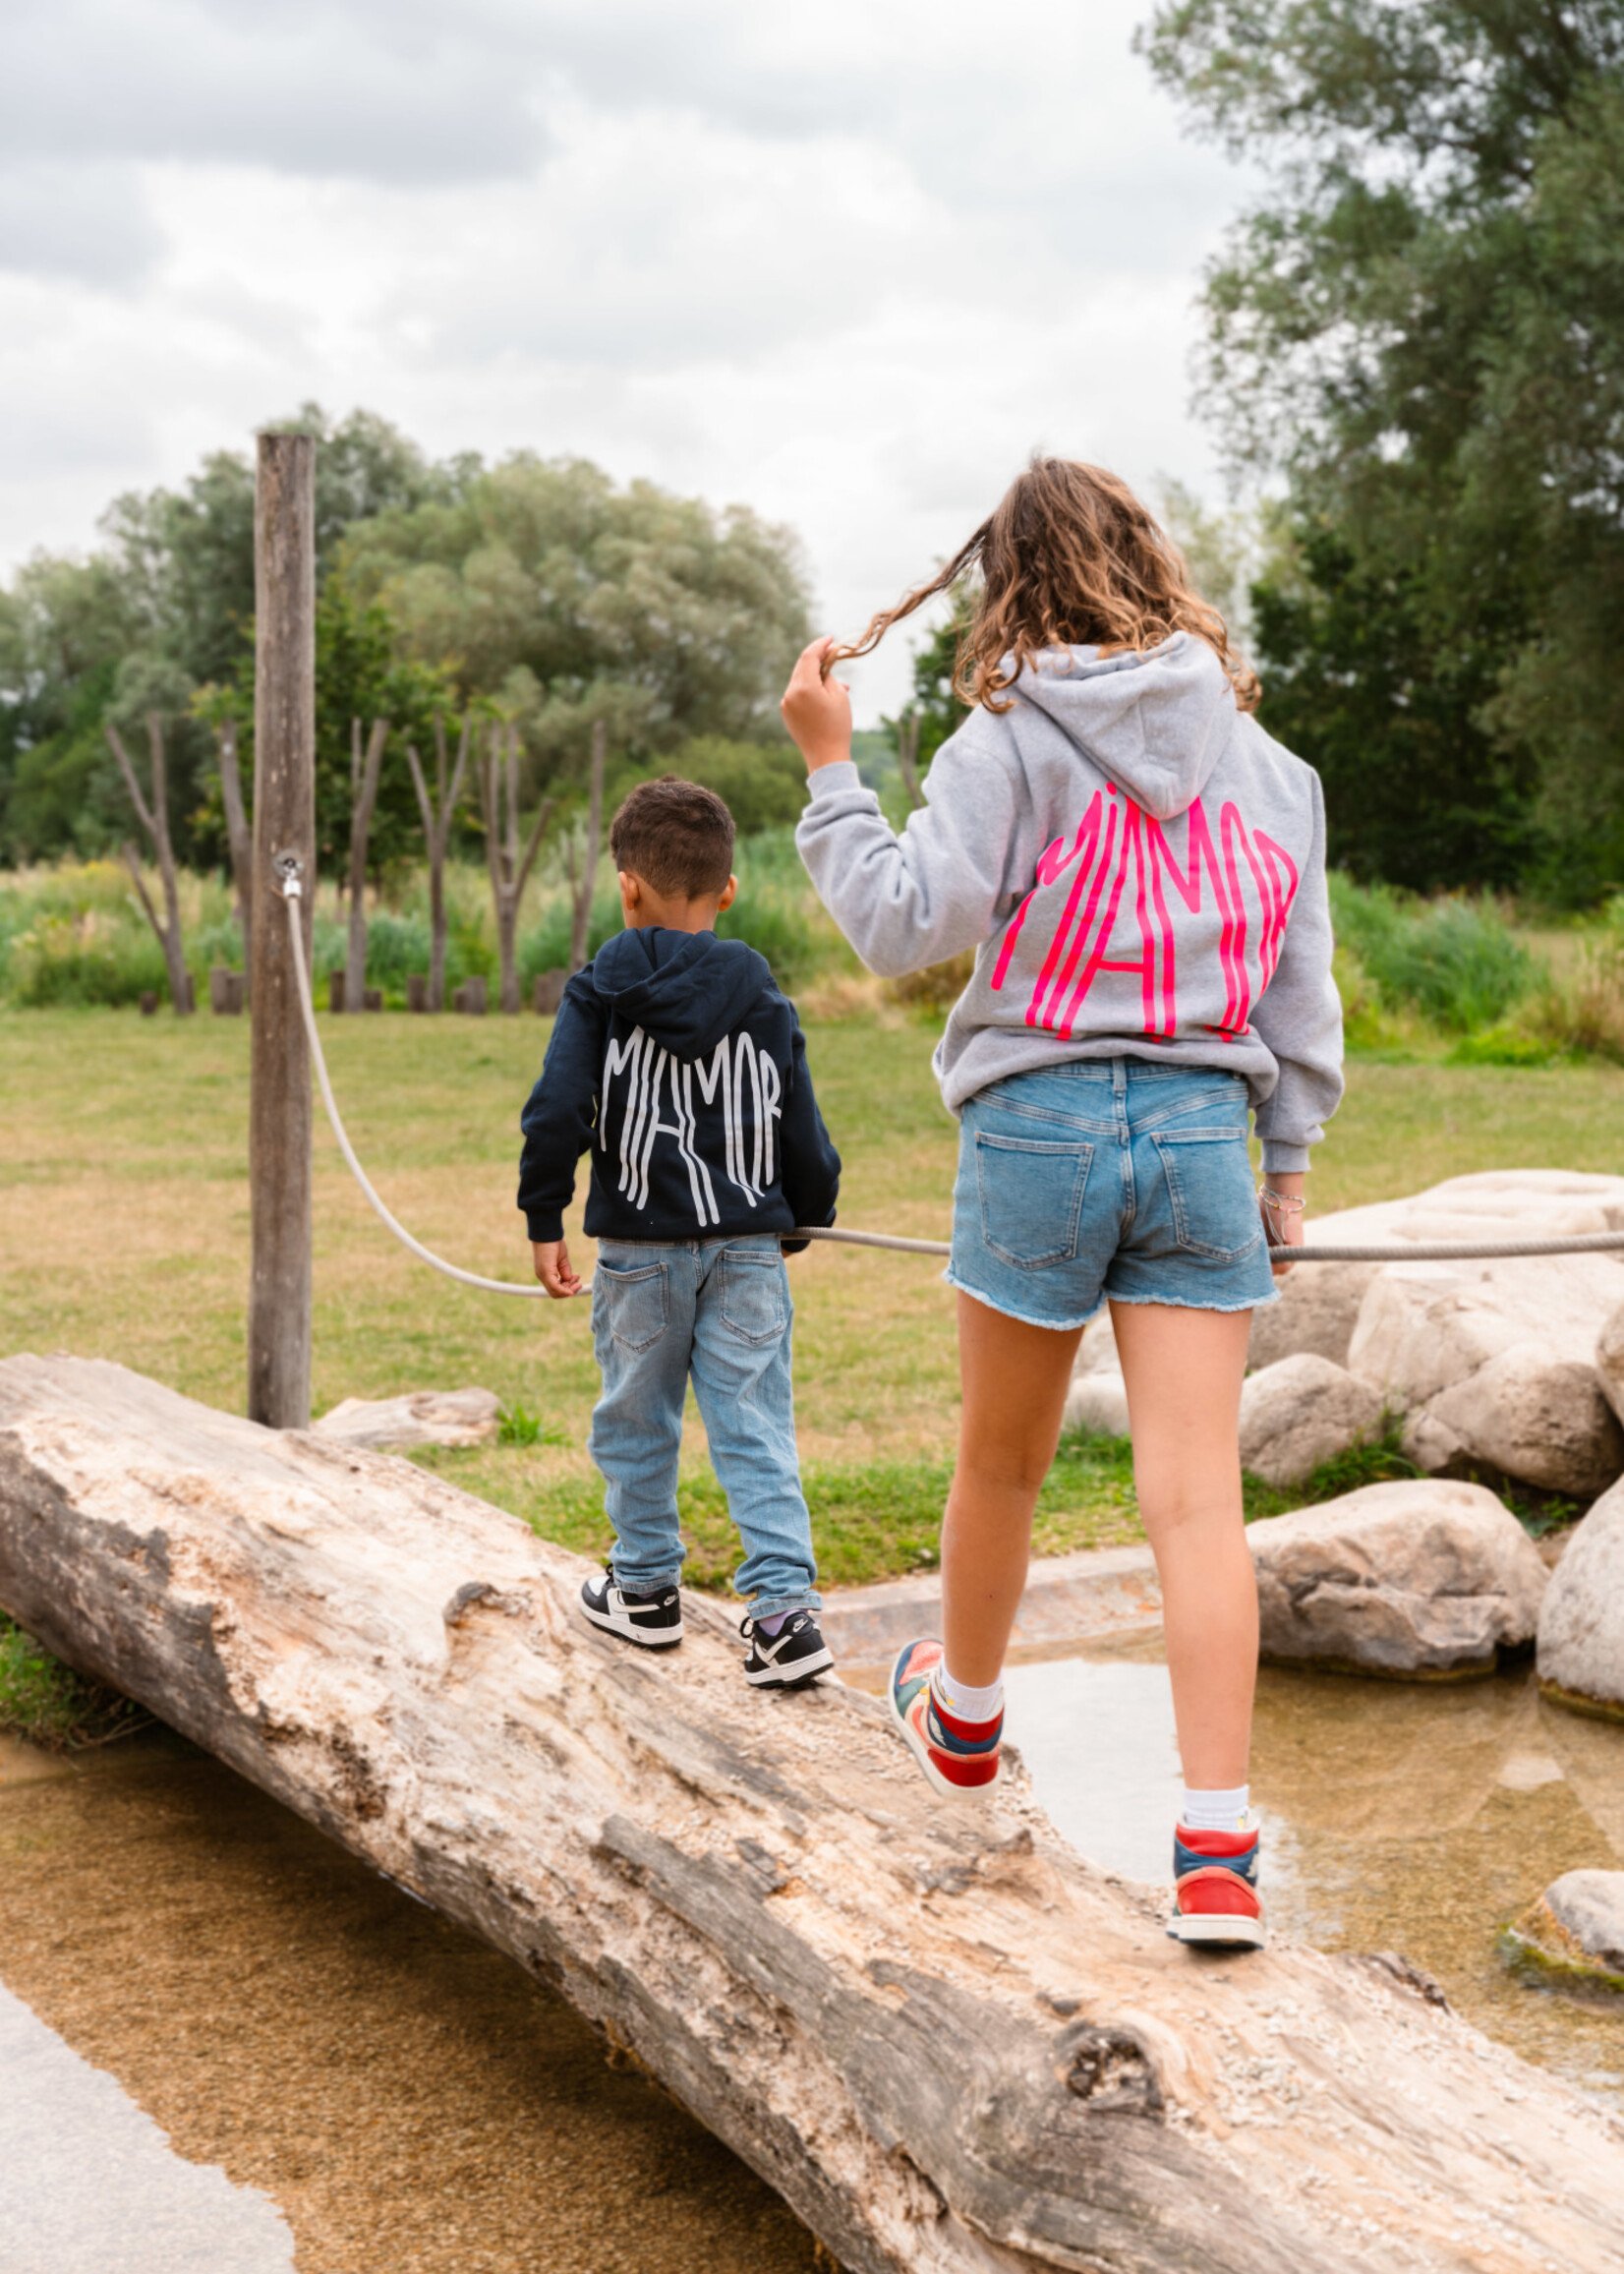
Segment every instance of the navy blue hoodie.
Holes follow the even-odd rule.
[[[589,1237],[614,1240],[676,1241],[828,1225],[834,1218],[841,1164],[817,1108],[798,1020],[761,955],[741,942],[652,926],[619,932],[566,987],[540,1078],[520,1119],[525,1137],[517,1197],[534,1243],[558,1240],[582,1152],[591,1150],[591,1180],[584,1226]]]

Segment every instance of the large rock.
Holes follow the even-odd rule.
[[[1605,1255],[1580,1254],[1564,1257],[1389,1265],[1375,1276],[1361,1307],[1347,1361],[1396,1411],[1426,1416],[1408,1448],[1421,1466],[1434,1470],[1479,1461],[1542,1488],[1589,1498],[1624,1470],[1624,1430],[1604,1394],[1595,1356],[1601,1328],[1618,1305],[1619,1266]]]
[[[1624,1485],[1622,1481],[1595,1502],[1577,1529],[1557,1566],[1539,1615],[1537,1668],[1541,1689],[1558,1702],[1624,1718]],[[1619,1775],[1624,1778],[1624,1756],[1620,1756]]]
[[[1603,1392],[1616,1415],[1624,1421],[1624,1305],[1620,1305],[1603,1323],[1596,1345],[1595,1362]]]
[[[1487,1489],[1467,1483],[1419,1480],[1370,1486],[1335,1500],[1251,1525],[1247,1534],[1258,1581],[1262,1655],[1279,1662],[1313,1663],[1390,1677],[1434,1677],[1488,1672],[1501,1652],[1521,1649],[1533,1640],[1548,1575],[1537,1551],[1509,1510]]]
[[[1372,1387],[1323,1356],[1301,1353],[1279,1361],[1247,1378],[1243,1388],[1240,1423],[1241,1466],[1272,1486],[1289,1487],[1304,1481],[1316,1467],[1378,1433],[1382,1418],[1382,1400]]]
[[[1082,1335],[1073,1366],[1073,1376],[1102,1371],[1121,1372],[1121,1363],[1115,1337],[1113,1320],[1109,1308],[1105,1308],[1089,1322]]]
[[[1067,1430],[1084,1430],[1091,1433],[1125,1437],[1131,1433],[1125,1379],[1119,1370],[1100,1370],[1075,1375],[1071,1383],[1064,1412],[1063,1428]]]
[[[1572,1977],[1617,1990],[1624,1989],[1624,1870],[1577,1869],[1554,1880],[1520,1922],[1512,1937],[1513,1954],[1531,1961],[1545,1976]]]
[[[500,1410],[495,1393],[473,1387],[455,1391],[418,1391],[383,1400],[347,1399],[337,1404],[312,1426],[317,1434],[353,1447],[370,1450],[396,1450],[428,1445],[468,1446],[491,1441],[498,1434]]]
[[[1503,1239],[1624,1230],[1624,1179],[1554,1170],[1491,1171],[1456,1178],[1412,1196],[1309,1218],[1309,1239],[1342,1245]],[[1386,1266],[1349,1263],[1302,1266],[1279,1283],[1280,1300],[1253,1312],[1249,1364],[1259,1369],[1293,1353],[1308,1351],[1347,1366],[1356,1322],[1368,1288]]]

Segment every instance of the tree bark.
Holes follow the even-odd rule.
[[[163,952],[173,1007],[179,1017],[191,1014],[194,1000],[185,959],[176,869],[168,825],[166,774],[162,720],[155,712],[147,717],[152,800],[148,807],[120,732],[109,721],[104,730],[141,825],[153,847],[164,899],[164,919],[160,922],[140,874],[133,847],[126,844],[121,849],[136,881],[142,904]]]
[[[312,1296],[311,1196],[312,1145],[310,1063],[275,863],[286,855],[302,865],[300,916],[309,966],[316,878],[315,771],[315,443],[308,436],[262,434],[259,437],[256,504],[256,747],[250,1134],[252,1251],[248,1329],[248,1409],[256,1420],[280,1428],[301,1428],[309,1421]]]
[[[589,809],[579,876],[571,864],[572,919],[569,966],[571,973],[582,968],[588,961],[591,916],[597,869],[602,849],[602,825],[607,757],[607,722],[600,720],[593,724],[591,744]]]
[[[516,964],[517,920],[522,897],[554,803],[544,799],[521,856],[518,833],[518,732],[515,726],[492,723],[488,749],[478,768],[488,865],[495,914],[500,977],[499,1008],[504,1014],[517,1015],[522,1006]]]
[[[245,975],[252,966],[253,865],[252,848],[252,828],[247,816],[242,792],[236,722],[224,719],[217,728],[217,760],[239,923],[243,940],[243,964]]]
[[[575,1600],[590,1564],[410,1464],[223,1416],[107,1363],[20,1357],[0,1363],[0,1603],[53,1651],[137,1699],[417,1895],[550,1981],[780,2190],[850,2274],[1614,2274],[1624,2218],[1624,2127],[1601,2106],[1456,2020],[1402,1961],[1324,1956],[1292,1946],[1213,1963],[1168,1942],[1155,1902],[1084,1862],[1054,1834],[1017,1770],[993,1796],[947,1806],[932,1796],[875,1702],[834,1683],[792,1698],[749,1691],[728,1616],[693,1595],[679,1651],[640,1654],[586,1626]]]
[[[466,715],[461,725],[455,764],[447,784],[447,749],[442,720],[435,718],[436,797],[431,795],[416,747],[407,744],[407,757],[423,822],[430,869],[431,956],[427,1008],[433,1012],[443,1012],[446,952],[446,923],[443,887],[443,869],[453,821],[462,787],[471,741],[471,721]]]
[[[350,899],[345,984],[345,1009],[354,1014],[365,1009],[367,939],[366,887],[368,841],[377,798],[382,754],[389,730],[388,721],[374,719],[363,756],[361,720],[352,718],[352,805],[348,879]]]

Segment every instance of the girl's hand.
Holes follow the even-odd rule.
[[[532,1244],[535,1272],[550,1296],[557,1301],[589,1293],[570,1263],[565,1241]]]
[[[825,659],[838,643],[827,635],[811,642],[800,655],[780,705],[783,720],[810,772],[849,759],[852,728],[849,693],[844,684],[826,674]]]
[[[1281,1174],[1267,1180],[1259,1195],[1260,1214],[1271,1250],[1287,1249],[1304,1246],[1305,1214],[1304,1196],[1305,1179],[1302,1173]],[[1288,1259],[1272,1260],[1274,1276],[1283,1277],[1294,1267]]]

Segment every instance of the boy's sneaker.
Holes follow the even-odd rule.
[[[825,1643],[813,1612],[806,1608],[786,1613],[775,1634],[768,1634],[753,1616],[746,1615],[739,1630],[750,1646],[745,1667],[746,1679],[754,1686],[793,1689],[810,1683],[834,1665],[833,1655]]]
[[[941,1643],[922,1639],[906,1645],[896,1662],[889,1691],[892,1716],[933,1787],[949,1796],[990,1787],[999,1778],[1003,1713],[984,1722],[970,1723],[949,1713],[934,1693],[931,1677],[944,1653]]]
[[[646,1593],[621,1589],[609,1562],[603,1577],[585,1582],[581,1591],[582,1610],[591,1623],[642,1648],[665,1649],[684,1639],[679,1589],[674,1583]]]
[[[1262,1906],[1256,1888],[1260,1834],[1254,1825],[1234,1834],[1197,1830],[1180,1825],[1175,1833],[1174,1906],[1167,1933],[1181,1942],[1213,1946],[1261,1947],[1266,1939]]]

